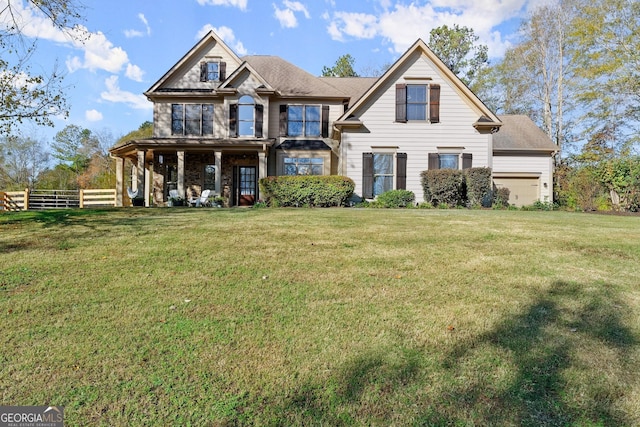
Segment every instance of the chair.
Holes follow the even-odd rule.
[[[140,189],[132,190],[129,186],[127,189],[128,197],[132,200],[138,196],[140,194],[141,196],[141,192]]]
[[[189,202],[190,206],[194,206],[198,207],[202,206],[206,206],[210,205],[208,200],[211,190],[207,189],[204,189],[199,197],[190,197]]]
[[[177,199],[179,198],[179,194],[177,189],[171,189],[173,190],[169,190],[169,198],[172,199]]]

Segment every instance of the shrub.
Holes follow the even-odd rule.
[[[404,207],[411,206],[415,200],[415,196],[413,192],[406,190],[389,190],[377,196],[376,203],[377,207],[392,208],[399,208]]]
[[[425,200],[435,206],[444,204],[450,207],[460,206],[465,204],[466,194],[465,175],[463,171],[451,169],[437,169],[435,170],[426,170],[421,173],[421,181],[423,188]]]
[[[260,189],[266,203],[271,206],[292,207],[316,207],[345,206],[352,195],[356,184],[350,178],[342,176],[280,176],[260,179]]]
[[[495,193],[494,207],[500,208],[509,207],[509,202],[510,192],[509,188],[505,187],[501,187],[496,190]]]
[[[466,197],[468,206],[477,206],[490,207],[492,204],[492,173],[491,168],[485,167],[480,167],[476,168],[464,169],[466,180]]]

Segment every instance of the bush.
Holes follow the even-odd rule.
[[[261,193],[269,206],[279,207],[319,207],[342,206],[346,205],[355,188],[355,183],[350,178],[342,176],[281,176],[264,178],[259,181]]]
[[[375,203],[377,207],[390,208],[401,208],[403,207],[412,206],[415,200],[415,196],[413,192],[406,190],[391,190],[383,193],[377,196]]]
[[[470,207],[476,206],[489,207],[492,205],[492,173],[491,168],[485,167],[480,167],[476,168],[464,169],[466,180],[466,196],[467,202]]]
[[[466,199],[466,194],[465,175],[463,171],[451,169],[438,169],[434,170],[426,170],[421,173],[421,181],[423,188],[425,201],[429,202],[434,206],[444,204],[449,207],[464,206]]]
[[[504,208],[509,207],[509,202],[510,192],[509,188],[505,187],[501,187],[496,190],[495,193],[494,207],[500,208]]]

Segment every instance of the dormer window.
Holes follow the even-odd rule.
[[[210,81],[215,82],[222,82],[225,78],[225,63],[219,60],[210,60],[205,62],[201,62],[200,67],[200,82],[206,82]]]

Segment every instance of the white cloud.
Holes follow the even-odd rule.
[[[104,118],[103,117],[102,113],[94,109],[89,110],[85,111],[85,119],[90,122],[95,122],[100,121]]]
[[[151,35],[151,29],[145,16],[141,13],[139,13],[138,16],[139,20],[143,23],[145,27],[145,31],[144,32],[139,30],[132,29],[124,30],[125,37],[130,38],[147,36]]]
[[[246,55],[248,52],[241,41],[236,40],[233,30],[228,27],[224,26],[218,27],[219,28],[214,27],[210,24],[206,24],[198,31],[195,38],[199,40],[212,30],[230,47],[239,55]]]
[[[140,95],[120,89],[119,85],[118,76],[112,75],[105,80],[105,85],[107,90],[101,93],[101,99],[111,102],[118,103],[123,103],[134,109],[148,110],[153,108],[153,104],[147,100],[147,99],[144,95]]]
[[[310,14],[304,5],[300,2],[287,0],[283,0],[283,4],[284,8],[281,9],[273,3],[274,11],[274,15],[280,23],[281,27],[286,28],[294,28],[298,26],[298,21],[295,12],[301,13],[308,19],[310,18]]]
[[[247,7],[247,0],[197,0],[198,4],[202,6],[208,5],[217,6],[227,6],[236,7],[244,11]]]
[[[144,71],[143,71],[137,66],[129,63],[127,66],[126,70],[125,75],[130,79],[137,82],[142,82],[143,80]]]
[[[147,35],[151,35],[151,28],[144,14],[140,13],[139,12],[138,17],[145,26]]]
[[[140,37],[144,36],[144,33],[140,31],[131,29],[132,30],[124,30],[125,37],[130,38]]]
[[[430,30],[443,25],[453,26],[455,24],[472,28],[479,38],[479,42],[488,45],[490,57],[501,56],[509,44],[496,29],[501,23],[521,15],[526,7],[530,7],[530,3],[538,4],[549,0],[505,0],[498,2],[491,0],[431,0],[423,4],[413,2],[409,4],[396,3],[392,8],[391,1],[380,1],[384,11],[378,15],[371,14],[337,11],[333,13],[327,27],[327,32],[333,40],[344,41],[350,39],[368,39],[380,37],[392,44],[391,52],[402,53],[420,37],[428,43]]]

